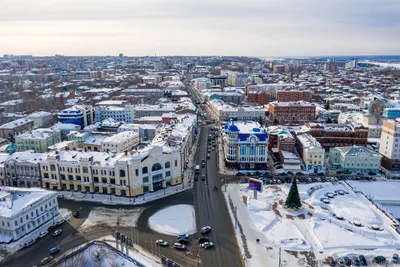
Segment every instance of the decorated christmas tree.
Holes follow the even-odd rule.
[[[297,210],[301,208],[302,204],[301,203],[300,196],[298,190],[296,179],[296,177],[293,177],[292,184],[285,203],[285,208]]]

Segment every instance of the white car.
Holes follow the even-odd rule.
[[[209,226],[205,226],[201,228],[201,233],[204,234],[210,231],[211,231],[211,227]]]
[[[66,219],[62,218],[56,222],[57,227],[58,226],[64,223],[66,221],[64,220]]]
[[[174,246],[175,249],[181,250],[185,250],[186,248],[186,246],[182,244],[178,243],[175,243]]]
[[[47,229],[46,231],[43,231],[39,233],[38,237],[41,238],[45,237],[48,233]]]
[[[168,246],[168,242],[161,239],[157,240],[156,239],[156,244],[160,245],[160,246],[164,247]]]
[[[200,245],[205,249],[213,247],[215,245],[211,242],[206,242]]]

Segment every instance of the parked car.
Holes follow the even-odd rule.
[[[55,254],[59,252],[61,250],[57,247],[54,247],[50,249],[49,252],[51,254]]]
[[[47,230],[49,232],[51,232],[55,230],[57,228],[54,226],[49,226]]]
[[[187,234],[180,234],[179,236],[178,234],[178,239],[189,239],[189,235]]]
[[[156,240],[156,244],[160,245],[158,246],[167,247],[168,246],[168,242],[164,240],[160,239],[158,240]]]
[[[346,266],[350,266],[352,263],[350,258],[348,257],[344,257],[343,259],[346,265]]]
[[[64,220],[66,219],[62,218],[60,219],[56,222],[56,226],[58,226],[64,223],[66,221]]]
[[[368,175],[372,175],[373,176],[377,174],[374,172],[368,172]]]
[[[42,258],[41,265],[44,265],[48,263],[53,260],[53,257],[51,256],[49,256],[47,257],[43,259]]]
[[[181,250],[185,250],[186,248],[186,246],[182,244],[178,243],[175,243],[174,246],[175,249]]]
[[[26,248],[27,248],[33,245],[36,241],[36,239],[31,239],[25,243],[24,246]]]
[[[339,171],[341,170],[335,172],[338,174],[343,174],[343,171]]]
[[[361,264],[358,258],[354,256],[352,258],[352,265],[357,266],[361,266]]]
[[[38,237],[41,238],[45,237],[48,233],[48,231],[43,231],[39,233]]]
[[[343,258],[337,258],[336,261],[337,265],[341,267],[344,266],[345,266],[345,262]]]
[[[189,244],[190,240],[188,239],[178,239],[178,243],[184,244],[186,244],[184,245]]]
[[[200,245],[205,249],[213,247],[215,245],[211,242],[206,242]]]
[[[327,261],[327,263],[331,266],[335,266],[336,264],[336,262],[333,257],[328,257],[326,261]]]
[[[367,261],[364,255],[359,255],[359,257],[358,257],[361,264],[361,265],[366,266],[367,265]]]
[[[60,235],[63,231],[62,229],[58,229],[54,231],[53,236],[54,237],[56,237]]]
[[[384,264],[386,262],[386,258],[382,256],[377,256],[373,258],[373,262],[377,264]]]
[[[392,257],[392,263],[398,263],[399,261],[399,255],[396,253],[394,253]]]
[[[211,227],[209,226],[205,226],[201,228],[201,233],[204,234],[210,231],[211,231]]]
[[[73,215],[75,218],[79,217],[80,213],[78,210],[74,212]]]

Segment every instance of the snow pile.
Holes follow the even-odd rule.
[[[195,212],[193,206],[189,205],[173,205],[165,208],[157,212],[149,218],[149,221],[148,221],[150,228],[157,232],[169,235],[192,234],[196,232],[196,227]]]
[[[59,210],[60,212],[60,216],[65,219],[67,219],[71,217],[72,215],[72,211],[71,211],[68,209],[64,208],[60,208]]]
[[[269,233],[270,238],[275,242],[280,243],[283,248],[294,250],[306,250],[310,249],[310,246],[306,240],[305,236],[303,234],[299,229],[297,225],[290,221],[282,221],[282,223],[276,223],[275,225]]]
[[[132,227],[136,226],[136,223],[139,217],[143,210],[143,208],[127,209],[112,209],[99,207],[91,210],[90,214],[83,224],[80,226],[79,230],[84,232],[90,230],[91,227],[98,225],[102,225],[115,228],[117,226],[117,222],[119,222],[119,226]]]

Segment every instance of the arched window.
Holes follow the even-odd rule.
[[[53,171],[57,170],[56,169],[55,165],[53,164],[50,165],[50,170]]]
[[[170,163],[168,160],[165,164],[165,168],[168,169],[166,168],[170,168]]]
[[[142,170],[142,174],[147,174],[148,172],[148,167],[143,167]]]
[[[153,172],[156,171],[163,169],[162,168],[161,164],[157,163],[152,166],[152,170]]]

